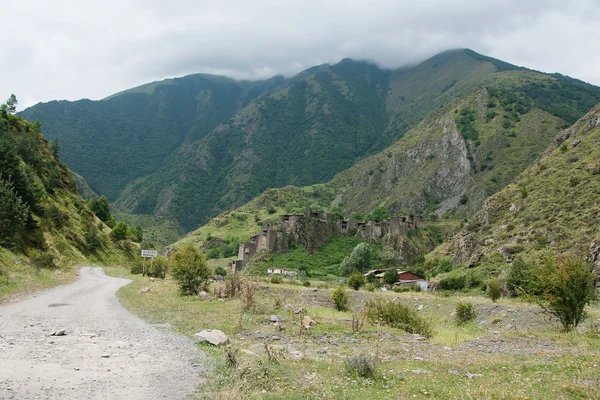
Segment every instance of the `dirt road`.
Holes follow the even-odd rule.
[[[129,280],[109,277],[99,268],[84,267],[80,272],[80,279],[75,283],[48,290],[26,300],[0,305],[0,399],[52,399],[56,398],[77,399],[184,399],[201,381],[200,375],[203,356],[190,340],[183,336],[150,325],[125,310],[120,304],[115,294],[118,289],[127,284]],[[54,331],[65,330],[65,336],[51,336]]]

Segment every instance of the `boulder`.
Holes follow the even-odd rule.
[[[279,322],[281,321],[281,317],[278,315],[271,315],[269,321],[275,323],[275,322]]]
[[[150,288],[148,287],[146,287],[139,290],[140,295],[141,294],[146,293],[150,291]]]
[[[208,298],[208,295],[206,291],[201,291],[198,295],[199,298],[204,300]]]
[[[220,330],[213,330],[207,329],[209,330],[204,330],[194,335],[194,341],[197,343],[208,343],[215,346],[219,346],[224,345],[229,343],[229,338]]]

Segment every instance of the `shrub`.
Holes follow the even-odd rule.
[[[396,328],[401,329],[409,333],[415,333],[427,337],[433,336],[433,329],[430,323],[418,313],[415,309],[408,305],[395,301],[386,301],[381,298],[376,298],[368,301],[366,306],[367,314],[367,318],[374,323],[381,323]]]
[[[32,249],[29,253],[30,264],[37,268],[43,268],[50,269],[57,268],[54,262],[55,256],[48,251],[40,251],[36,249]]]
[[[547,313],[557,318],[561,323],[565,331],[571,330],[579,325],[586,318],[585,307],[596,299],[594,284],[594,278],[591,266],[581,258],[573,254],[567,253],[556,257],[550,256],[544,256],[534,272],[534,282],[528,298],[536,303]]]
[[[311,282],[307,280],[305,281],[304,281],[302,285],[305,287],[309,287],[311,286]]]
[[[123,240],[127,238],[128,230],[128,229],[127,225],[123,222],[118,222],[113,228],[111,233],[111,237],[115,242],[118,241]]]
[[[94,226],[92,226],[92,228],[85,236],[85,245],[88,250],[89,251],[93,251],[101,247],[102,243],[99,233],[98,229]]]
[[[209,280],[213,275],[212,271],[207,265],[205,260],[202,254],[192,246],[186,246],[175,253],[175,255],[170,259],[169,267],[172,271],[173,277],[177,280],[181,293],[187,295],[198,294],[199,292],[208,288]]]
[[[361,273],[356,272],[356,273],[351,274],[347,282],[348,286],[354,289],[355,290],[359,290],[359,288],[365,284],[365,280]]]
[[[270,282],[274,284],[281,284],[283,281],[282,277],[275,275],[277,276],[273,276],[270,278]]]
[[[387,270],[384,274],[384,283],[391,285],[395,283],[399,280],[399,276],[398,272],[395,268],[393,269]]]
[[[331,297],[334,303],[336,310],[341,311],[346,311],[348,303],[349,297],[344,288],[340,286],[332,292]]]
[[[168,268],[168,261],[164,256],[160,256],[153,259],[147,259],[140,257],[136,257],[135,261],[131,267],[131,274],[141,274],[146,275],[151,277],[155,277],[165,279]]]
[[[471,302],[460,302],[456,304],[455,316],[456,324],[459,325],[464,324],[476,318],[476,312],[474,306]]]
[[[365,287],[366,290],[370,292],[374,292],[375,288],[376,287],[372,284],[367,284]]]
[[[449,275],[442,278],[438,283],[437,288],[443,290],[463,290],[466,286],[466,275]]]
[[[346,373],[350,375],[355,378],[357,377],[368,378],[374,378],[376,374],[377,368],[379,363],[376,357],[368,355],[361,354],[354,356],[350,357],[345,360],[345,367]]]
[[[410,287],[406,285],[396,285],[393,287],[393,291],[396,293],[401,293],[408,292],[410,291]]]
[[[206,259],[217,259],[221,257],[221,252],[220,248],[211,248],[213,249],[209,249],[206,253]]]
[[[528,292],[533,282],[532,271],[521,256],[517,256],[514,260],[510,269],[509,270],[506,282],[507,290],[513,295],[517,295],[521,292]]]
[[[227,274],[227,270],[224,268],[220,266],[217,266],[214,271],[215,275],[217,275],[225,277]]]
[[[255,307],[256,305],[255,293],[257,285],[253,282],[245,279],[240,282],[240,290],[239,292],[243,310],[249,311]]]
[[[364,324],[364,321],[366,317],[366,311],[362,309],[357,309],[352,311],[352,330],[355,334],[361,331]]]
[[[225,295],[229,297],[234,297],[240,293],[242,289],[242,278],[241,274],[230,274],[225,279]]]
[[[492,279],[487,282],[486,289],[486,296],[490,298],[493,302],[495,302],[501,297],[502,293],[502,287],[501,282],[497,279]]]
[[[30,216],[30,211],[28,206],[24,200],[17,194],[11,183],[4,181],[0,179],[0,245],[12,245],[15,234],[24,228]]]
[[[164,256],[159,256],[153,259],[146,263],[148,268],[146,274],[149,276],[160,278],[164,279],[166,276],[168,268],[168,261]]]

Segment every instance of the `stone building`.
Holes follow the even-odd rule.
[[[232,274],[243,269],[258,250],[275,251],[279,254],[286,252],[295,244],[304,247],[310,252],[314,252],[336,234],[347,235],[355,235],[366,240],[377,240],[385,236],[403,236],[413,229],[421,229],[426,227],[422,217],[413,215],[388,218],[386,221],[367,221],[345,220],[333,222],[328,214],[313,212],[310,208],[306,208],[304,214],[293,214],[279,215],[278,224],[267,223],[259,233],[252,236],[250,242],[239,243],[238,260],[232,262],[230,267]]]

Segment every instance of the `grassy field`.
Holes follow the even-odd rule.
[[[533,306],[511,299],[501,299],[497,304],[481,296],[436,295],[425,293],[407,293],[350,291],[350,310],[362,308],[368,299],[377,296],[400,301],[418,309],[434,327],[434,336],[429,340],[400,330],[366,322],[360,331],[352,332],[352,312],[335,312],[330,297],[332,289],[321,283],[318,289],[301,287],[289,284],[277,285],[256,281],[255,306],[244,312],[240,298],[229,299],[181,297],[173,280],[150,282],[123,269],[109,269],[107,273],[132,277],[133,283],[121,289],[118,294],[123,304],[133,312],[153,323],[169,323],[178,331],[189,336],[203,329],[221,329],[229,336],[238,366],[229,366],[223,349],[204,347],[213,363],[205,384],[198,389],[197,398],[226,399],[248,398],[285,399],[339,398],[350,399],[390,398],[425,398],[559,399],[600,398],[600,333],[593,323],[599,324],[600,309],[597,305],[590,309],[590,317],[577,332],[563,333],[555,322],[549,321]],[[373,378],[354,377],[346,373],[344,364],[347,359],[358,354],[376,356],[380,363]],[[465,325],[456,326],[453,314],[457,302],[467,300],[475,304],[477,319]],[[318,323],[310,330],[300,330],[299,317],[290,310],[301,307]],[[280,332],[268,321],[271,314],[279,315],[286,329]],[[149,285],[152,291],[142,295],[137,290]]]

